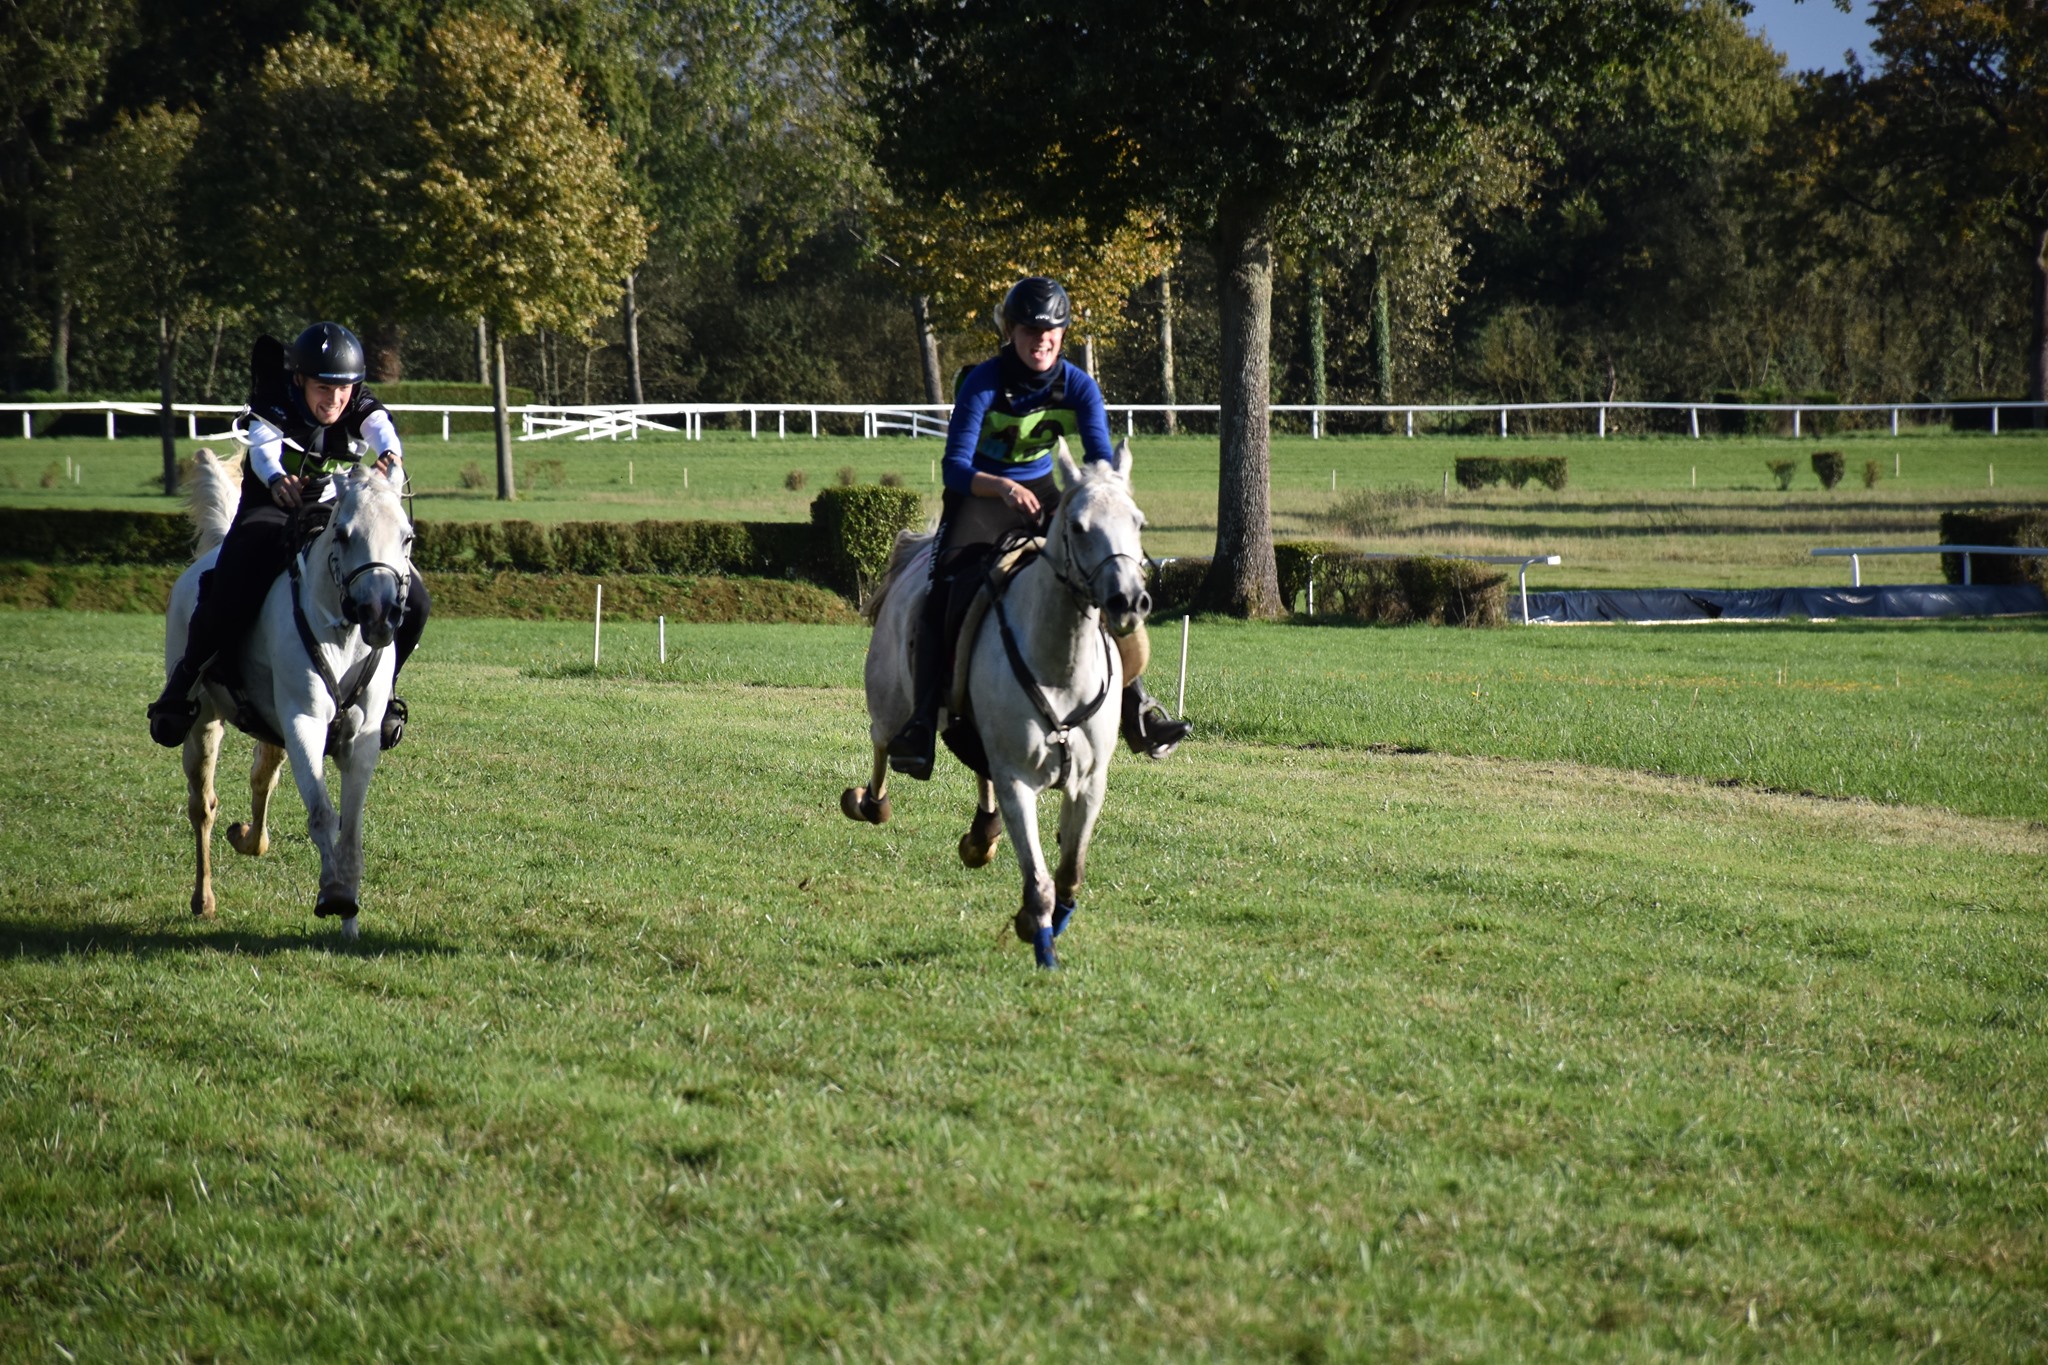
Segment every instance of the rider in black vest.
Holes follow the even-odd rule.
[[[339,495],[334,479],[357,463],[365,446],[377,452],[376,467],[393,480],[401,477],[402,450],[388,410],[364,387],[364,352],[356,336],[337,323],[323,322],[305,329],[288,351],[274,337],[259,337],[252,358],[252,394],[242,419],[251,438],[240,502],[212,570],[203,576],[183,655],[147,712],[153,740],[170,748],[184,743],[199,710],[191,695],[204,673],[234,683],[239,647],[259,615],[272,585],[299,547],[303,511]],[[401,670],[420,639],[431,607],[424,583],[413,570],[394,641],[396,667]],[[402,739],[408,707],[394,692],[381,725],[381,746],[388,750]]]
[[[1053,471],[1053,452],[1062,436],[1078,440],[1086,460],[1113,458],[1102,394],[1089,374],[1059,356],[1071,315],[1071,301],[1058,281],[1035,275],[1013,285],[997,313],[1005,340],[997,355],[966,372],[957,388],[942,465],[944,490],[929,587],[914,642],[914,715],[888,746],[890,767],[917,780],[929,779],[935,763],[936,716],[944,683],[948,628],[979,584],[978,571],[996,542],[1012,530],[1042,534],[1061,495]],[[1133,677],[1122,695],[1123,735],[1134,752],[1163,758],[1191,731],[1191,723],[1170,717]]]

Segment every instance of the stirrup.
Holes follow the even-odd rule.
[[[1171,717],[1157,700],[1143,691],[1142,684],[1135,683],[1127,690],[1122,729],[1128,747],[1135,753],[1154,759],[1164,759],[1192,732],[1192,722]]]
[[[931,722],[913,719],[889,743],[887,750],[890,770],[919,781],[929,780],[933,773],[936,755],[936,728]]]
[[[394,694],[389,700],[381,723],[380,734],[380,751],[387,751],[396,747],[403,738],[408,715],[408,711],[405,701]]]

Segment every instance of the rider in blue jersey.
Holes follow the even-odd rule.
[[[339,324],[323,321],[305,329],[288,350],[268,335],[258,339],[252,358],[252,394],[244,416],[250,445],[239,504],[213,567],[202,579],[182,658],[173,669],[159,698],[146,709],[153,740],[170,748],[184,743],[199,709],[191,694],[205,672],[233,679],[239,647],[257,620],[272,584],[298,550],[304,505],[332,501],[340,491],[335,479],[357,464],[364,449],[375,452],[376,467],[395,482],[401,480],[402,447],[388,411],[365,387],[364,351],[357,337]],[[402,669],[421,637],[431,604],[422,579],[412,570],[394,640],[396,667]],[[408,707],[394,692],[381,725],[381,748],[390,749],[402,738]]]
[[[888,746],[891,768],[921,781],[930,777],[935,759],[936,719],[948,651],[947,619],[979,585],[978,570],[997,541],[1010,531],[1043,532],[1061,495],[1053,475],[1054,454],[1062,437],[1078,441],[1087,460],[1111,460],[1113,454],[1102,396],[1092,377],[1059,355],[1073,310],[1063,286],[1046,277],[1027,277],[1009,289],[998,315],[1005,341],[998,353],[966,373],[957,388],[942,466],[944,491],[930,584],[914,643],[916,701],[911,719]],[[1135,752],[1162,758],[1190,732],[1190,724],[1168,716],[1133,677],[1123,696],[1123,733]]]

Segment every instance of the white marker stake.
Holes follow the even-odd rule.
[[[1184,718],[1189,628],[1189,617],[1184,614],[1181,647],[1180,674],[1176,713],[1176,718]]]
[[[666,659],[665,628],[665,616],[659,616],[658,621],[659,662],[665,665]]]
[[[629,460],[628,464],[629,486],[633,486],[634,482],[634,462]]]
[[[683,467],[683,488],[687,491],[689,487],[689,472],[687,467]]]
[[[598,584],[596,590],[596,602],[594,618],[593,668],[597,667],[601,654],[602,584]]]
[[[1331,475],[1331,489],[1334,493],[1336,489],[1336,471],[1332,468]]]

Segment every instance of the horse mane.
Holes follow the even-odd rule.
[[[218,547],[232,524],[239,502],[243,458],[239,454],[223,461],[207,448],[201,448],[194,456],[194,475],[187,488],[185,502],[187,512],[194,524],[194,558],[198,558]]]
[[[899,531],[881,582],[860,609],[861,616],[871,627],[878,620],[888,595],[913,559],[936,538],[936,529],[919,532],[906,530]]]

